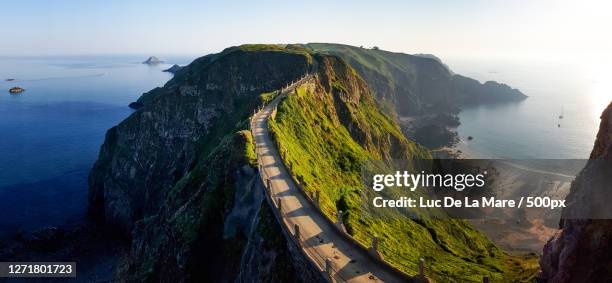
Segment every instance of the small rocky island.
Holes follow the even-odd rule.
[[[20,87],[14,87],[9,89],[9,93],[14,94],[22,93],[22,92],[26,90]]]
[[[9,78],[5,79],[5,81],[13,81],[16,79],[12,78]]]
[[[156,65],[164,62],[160,60],[160,59],[154,56],[152,56],[147,59],[147,60],[143,62],[143,64],[152,65]]]
[[[182,67],[178,66],[180,65],[175,64],[174,65],[167,69],[163,70],[163,72],[168,72],[174,74],[179,71]]]

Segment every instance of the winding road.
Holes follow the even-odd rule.
[[[309,259],[323,272],[331,273],[332,281],[347,282],[405,282],[406,279],[391,271],[375,260],[363,249],[356,248],[354,244],[350,243],[324,215],[302,194],[284,165],[268,130],[268,119],[280,101],[298,86],[311,79],[311,77],[306,77],[281,91],[281,94],[253,116],[251,127],[256,147],[257,158],[264,181],[270,179],[269,191],[266,195],[270,203],[276,203],[280,198],[281,206],[281,211],[283,228],[291,235],[295,235],[295,224],[299,225],[300,245]],[[329,265],[326,270],[326,260],[331,262],[331,271]],[[278,210],[278,207],[273,205],[272,209]]]

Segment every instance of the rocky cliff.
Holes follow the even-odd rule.
[[[602,114],[599,132],[589,161],[573,183],[569,194],[566,198],[567,206],[563,211],[559,227],[563,230],[545,245],[542,257],[540,262],[542,270],[542,279],[551,282],[610,282],[612,278],[612,224],[610,206],[612,199],[612,138],[612,103]]]
[[[483,103],[513,101],[519,101],[526,98],[524,94],[503,84],[488,82],[482,84],[477,81],[454,73],[435,56],[422,54],[413,55],[391,52],[378,49],[369,49],[346,45],[323,43],[311,43],[304,46],[318,52],[336,55],[348,62],[367,81],[378,101],[390,110],[394,110],[399,116],[410,116],[437,113],[447,114],[457,112],[462,106]]]
[[[164,87],[154,89],[140,97],[138,110],[118,125],[110,129],[89,178],[90,194],[89,214],[130,239],[131,249],[118,279],[132,281],[180,282],[185,281],[225,282],[234,280],[239,272],[243,281],[257,281],[259,276],[285,281],[296,281],[296,275],[302,273],[285,255],[287,248],[274,221],[259,221],[264,215],[262,189],[258,180],[251,134],[247,130],[249,117],[262,103],[261,94],[280,88],[310,70],[312,66],[312,56],[300,50],[264,45],[248,45],[226,49],[222,53],[201,57],[179,71]],[[241,271],[240,263],[251,259],[241,259],[247,248],[253,254],[264,255],[258,265],[250,265],[256,272]],[[265,233],[269,234],[263,242],[259,240]]]
[[[278,89],[308,72],[316,72],[315,79],[299,88],[279,105],[277,118],[270,123],[277,140],[285,140],[286,160],[308,192],[320,188],[323,211],[332,218],[338,209],[346,212],[343,216],[349,232],[366,245],[374,234],[380,235],[382,252],[389,261],[410,274],[416,274],[418,258],[424,256],[438,278],[451,277],[457,280],[481,280],[482,276],[491,274],[494,279],[510,276],[515,272],[509,257],[467,223],[462,221],[415,221],[404,219],[389,221],[361,215],[361,165],[366,159],[389,160],[396,158],[430,158],[427,150],[403,136],[397,123],[384,111],[368,83],[358,72],[340,57],[314,52],[301,46],[245,45],[200,58],[180,69],[166,85],[152,90],[139,98],[133,114],[108,132],[97,161],[90,174],[90,214],[130,239],[131,247],[118,279],[130,281],[179,282],[188,281],[203,282],[318,281],[288,244],[262,198],[251,134],[247,130],[249,116]],[[452,86],[429,81],[418,84],[428,89],[445,89]],[[421,58],[426,66],[433,59]]]
[[[90,212],[104,221],[115,224],[129,234],[135,222],[158,211],[166,196],[164,191],[173,186],[192,170],[201,160],[206,158],[226,135],[247,127],[245,121],[260,102],[259,94],[277,89],[306,72],[309,67],[309,57],[303,54],[282,51],[229,49],[219,54],[202,57],[183,69],[162,88],[157,88],[143,95],[138,101],[143,107],[108,132],[97,161],[90,175]]]
[[[320,43],[311,43],[303,46],[314,51],[338,56],[350,64],[366,81],[378,101],[387,111],[392,116],[396,116],[405,135],[428,147],[433,148],[453,144],[457,139],[454,129],[458,124],[459,120],[456,116],[463,107],[488,103],[521,101],[527,97],[521,92],[506,85],[491,81],[483,84],[473,79],[453,73],[439,58],[428,54],[419,54],[413,55],[391,52],[378,49],[369,49],[340,44]]]

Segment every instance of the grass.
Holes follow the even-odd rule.
[[[444,95],[448,92],[438,87],[443,87],[445,81],[450,80],[451,75],[445,67],[434,59],[405,54],[339,44],[319,43],[310,43],[303,46],[315,52],[334,55],[343,59],[356,69],[361,76],[366,79],[371,89],[383,107],[390,112],[396,112],[400,115],[428,114],[424,111],[435,111],[437,107],[427,107],[429,103],[446,105],[448,99]]]
[[[429,153],[418,145],[403,138],[397,125],[379,110],[376,104],[368,100],[367,96],[356,103],[340,100],[336,94],[353,91],[345,81],[336,79],[332,84],[331,93],[325,93],[322,88],[312,85],[304,85],[280,103],[276,117],[270,121],[269,126],[281,152],[285,164],[290,167],[295,179],[302,183],[307,194],[312,194],[316,191],[320,192],[320,206],[326,216],[335,221],[338,209],[346,212],[344,219],[348,232],[365,246],[369,246],[372,235],[380,238],[380,250],[388,262],[411,275],[417,274],[419,257],[425,259],[428,276],[442,281],[459,282],[469,281],[482,282],[482,276],[488,276],[494,281],[502,281],[508,278],[518,278],[533,265],[534,259],[522,259],[509,256],[468,223],[461,220],[413,220],[404,215],[394,214],[389,217],[379,217],[364,209],[366,199],[364,195],[369,191],[362,182],[361,167],[370,160],[388,160],[399,154],[403,158],[429,158]]]
[[[278,90],[274,91],[263,93],[260,96],[260,100],[261,100],[263,104],[267,104],[270,102],[280,94],[280,92],[281,91]]]

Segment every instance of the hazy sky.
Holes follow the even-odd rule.
[[[332,42],[369,46],[376,45],[383,49],[413,53],[432,53],[440,56],[497,57],[519,56],[526,57],[544,56],[558,59],[569,58],[606,56],[612,49],[610,30],[612,26],[611,7],[606,1],[416,1],[317,1],[190,1],[64,0],[20,0],[1,3],[3,27],[0,31],[0,55],[101,54],[137,54],[168,55],[173,54],[200,55],[221,50],[226,47],[246,43],[277,43]]]

